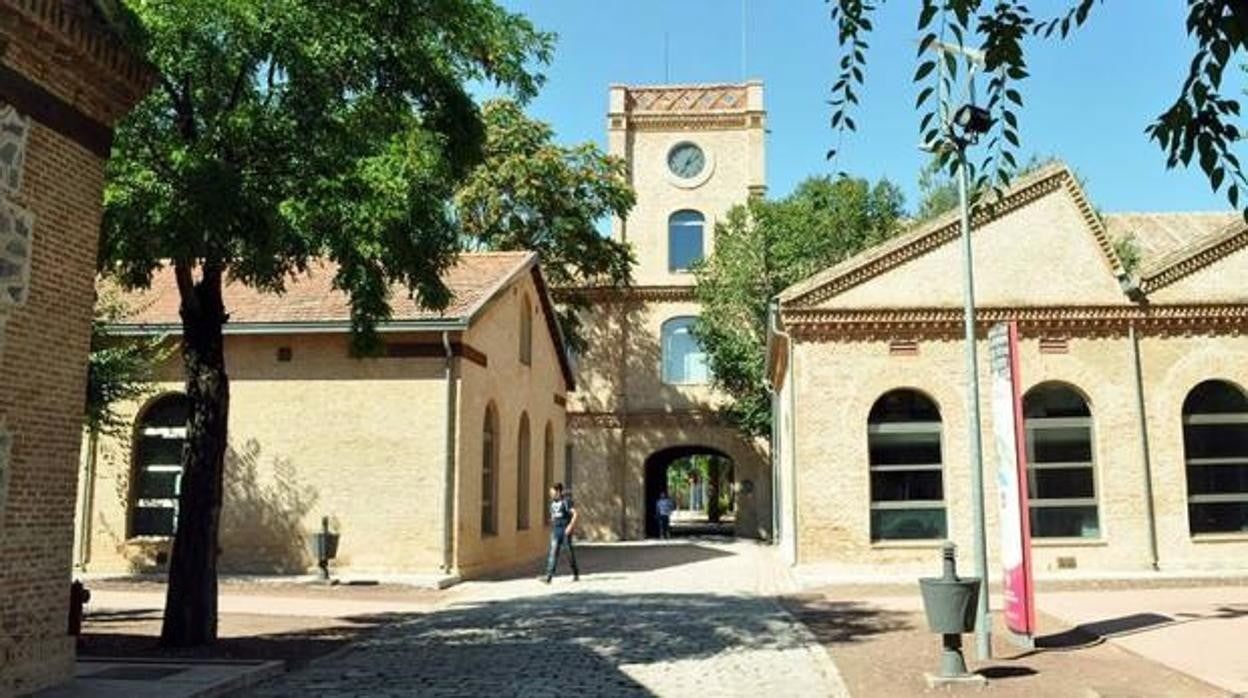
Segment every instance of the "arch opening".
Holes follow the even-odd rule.
[[[672,515],[671,536],[716,535],[733,536],[736,515],[737,495],[735,484],[735,464],[732,458],[720,450],[704,446],[690,445],[668,448],[655,452],[645,461],[645,536],[650,539],[659,537],[658,498],[666,491],[675,504],[676,510]]]

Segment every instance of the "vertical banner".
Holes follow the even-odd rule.
[[[1003,583],[1005,620],[1012,639],[1026,647],[1032,647],[1035,628],[1035,613],[1030,549],[1031,545],[1027,498],[1026,457],[1017,355],[1018,337],[1016,322],[1002,322],[993,326],[989,333],[989,345],[991,376],[991,400],[994,442],[997,458],[997,478],[1001,540],[1001,560],[1004,567]]]

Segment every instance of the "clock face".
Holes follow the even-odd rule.
[[[668,153],[668,166],[672,173],[679,177],[688,179],[696,176],[701,173],[706,163],[705,153],[696,145],[688,142],[676,144]]]

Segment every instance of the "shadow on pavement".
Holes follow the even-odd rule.
[[[378,631],[361,641],[352,652],[327,664],[317,664],[258,689],[257,695],[287,695],[316,687],[327,688],[338,678],[351,677],[353,689],[366,693],[369,687],[417,686],[422,695],[536,695],[540,688],[581,695],[650,695],[638,680],[663,681],[671,667],[690,660],[740,658],[751,650],[783,650],[805,648],[803,634],[793,632],[793,620],[773,599],[748,596],[701,594],[571,592],[562,594],[463,604],[424,614],[384,614],[349,618],[354,623],[379,626]],[[864,614],[852,620],[842,633],[871,632],[873,627]]]
[[[912,630],[911,614],[880,609],[871,605],[854,601],[831,600],[820,597],[795,597],[784,599],[784,606],[814,634],[822,644],[852,643],[873,635]]]

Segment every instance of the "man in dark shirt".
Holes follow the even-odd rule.
[[[552,524],[552,530],[545,574],[541,581],[549,584],[556,570],[560,550],[566,542],[574,582],[579,580],[579,572],[576,560],[572,536],[578,517],[570,496],[565,495],[562,483],[556,483],[551,489],[550,511]]]

